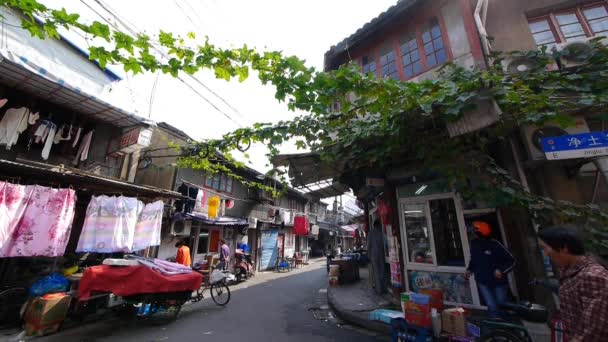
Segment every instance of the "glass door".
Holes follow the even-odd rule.
[[[479,300],[474,282],[466,281],[464,275],[469,257],[469,247],[461,206],[454,193],[428,196],[400,199],[400,225],[406,272],[406,286],[409,291],[416,291],[432,288],[441,288],[444,293],[444,299],[449,304],[479,305]]]

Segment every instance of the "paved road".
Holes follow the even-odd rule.
[[[388,337],[381,337],[369,332],[342,325],[329,314],[330,320],[322,319],[328,315],[325,289],[327,281],[323,261],[317,260],[305,268],[282,274],[268,273],[260,274],[251,280],[233,288],[232,298],[227,307],[216,307],[210,298],[184,308],[179,319],[175,322],[163,325],[129,323],[115,319],[66,330],[63,333],[36,340],[47,342],[62,341],[176,341],[180,342],[199,341],[239,342],[244,341],[300,341],[304,342],[317,341],[388,341]]]

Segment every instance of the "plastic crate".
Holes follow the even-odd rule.
[[[405,319],[401,318],[396,318],[391,321],[391,342],[430,342],[434,341],[433,333],[430,329],[424,328],[415,327],[408,324]]]

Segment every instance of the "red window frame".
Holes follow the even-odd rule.
[[[452,60],[453,56],[444,20],[442,16],[438,14],[425,16],[425,19],[417,22],[413,26],[399,32],[397,34],[391,35],[386,39],[372,48],[365,51],[358,59],[358,63],[363,71],[363,58],[369,58],[369,61],[375,61],[376,65],[375,73],[377,77],[382,77],[381,53],[377,46],[390,46],[395,56],[395,62],[400,80],[406,81],[419,76]],[[440,35],[446,54],[446,59],[444,62],[429,66],[425,53],[422,36],[434,19],[439,25]],[[420,72],[414,74],[406,78],[403,62],[403,55],[401,51],[402,40],[412,35],[415,37],[419,56],[419,60],[422,66]]]
[[[234,178],[230,177],[223,173],[218,173],[218,174],[210,176],[206,175],[203,177],[203,187],[209,189],[211,189],[215,191],[223,193],[232,194],[234,191]],[[214,185],[213,186],[215,176],[220,176],[217,189]],[[220,190],[222,182],[222,180],[225,180],[225,185],[226,183],[225,190]],[[207,180],[211,179],[211,186],[207,186]],[[229,188],[229,184],[230,186],[230,191],[227,190]]]
[[[550,27],[552,33],[557,44],[563,43],[567,41],[565,36],[557,19],[557,15],[572,13],[576,15],[579,22],[587,38],[595,37],[596,35],[591,28],[589,22],[583,12],[585,10],[600,7],[604,7],[608,13],[608,4],[604,2],[597,2],[594,3],[573,7],[557,11],[551,12],[545,15],[528,18],[528,24],[530,24],[541,21],[546,20]],[[608,36],[608,32],[606,32],[605,36]],[[541,45],[537,44],[535,45],[539,46]]]

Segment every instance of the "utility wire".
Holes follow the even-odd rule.
[[[116,14],[114,10],[99,0],[94,0],[97,4],[124,26],[132,35],[136,36],[139,30],[136,25],[131,23],[132,29],[120,16]],[[238,122],[228,114],[215,105],[205,96],[183,80],[180,76],[176,77],[183,83],[187,85],[194,92],[200,97],[202,98],[216,110],[222,114],[239,127],[243,127],[243,125]],[[188,74],[188,76],[224,103],[235,112],[238,112],[231,104],[194,76]],[[165,58],[170,59],[170,56],[155,44],[150,43],[151,47]],[[116,25],[112,25],[108,20],[105,21],[111,24],[115,29],[120,30]],[[80,1],[84,3],[83,0]]]

